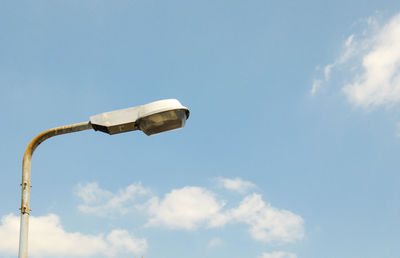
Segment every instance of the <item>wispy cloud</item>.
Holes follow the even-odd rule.
[[[207,246],[209,248],[219,247],[219,246],[223,245],[224,241],[220,238],[219,237],[215,237],[213,238],[212,238],[209,242]]]
[[[143,254],[147,248],[147,244],[146,239],[135,237],[126,230],[117,229],[112,231],[105,236],[104,234],[92,235],[85,234],[78,232],[67,232],[63,227],[58,216],[54,214],[38,217],[30,216],[29,249],[30,254],[35,257],[54,257],[58,256],[75,257],[83,256],[87,257],[92,256],[105,255],[109,257],[114,257],[123,254]],[[18,249],[19,217],[10,214],[2,217],[0,227],[0,253],[13,255],[17,254]]]
[[[365,20],[367,29],[360,33],[350,35],[343,44],[343,50],[340,56],[333,62],[325,66],[324,71],[323,79],[314,80],[311,90],[311,94],[315,95],[324,83],[328,82],[331,79],[333,71],[336,71],[338,76],[342,78],[346,78],[347,83],[343,83],[342,90],[349,102],[355,106],[363,108],[368,110],[379,107],[388,107],[399,104],[400,100],[400,13],[394,16],[383,25],[379,25],[376,18],[372,17]]]
[[[151,192],[143,187],[140,183],[128,185],[125,189],[120,190],[116,193],[113,193],[107,190],[100,188],[97,183],[89,183],[84,185],[78,184],[76,192],[77,196],[80,197],[83,202],[84,203],[78,206],[79,211],[84,213],[95,214],[99,216],[109,216],[115,214],[125,214],[129,212],[134,206],[134,201],[140,196],[148,195]]]
[[[360,48],[355,46],[354,40],[355,34],[351,34],[346,40],[343,44],[343,50],[341,55],[333,62],[324,66],[322,70],[323,70],[323,74],[322,78],[314,79],[313,82],[310,92],[311,96],[317,94],[324,84],[330,81],[332,71],[343,65],[351,59],[351,57],[355,55],[361,50]],[[317,66],[316,70],[321,70],[320,66]]]
[[[226,208],[227,202],[215,193],[203,187],[193,186],[186,186],[182,188],[172,190],[162,197],[154,196],[148,196],[148,200],[140,203],[134,201],[137,194],[142,195],[150,193],[139,184],[133,184],[115,194],[102,189],[95,183],[80,186],[78,194],[86,204],[78,206],[81,212],[89,212],[99,216],[109,215],[109,209],[116,210],[121,214],[125,213],[126,204],[139,210],[148,216],[145,227],[161,227],[182,230],[194,230],[220,227],[237,224],[246,224],[251,237],[256,240],[267,243],[292,243],[302,239],[304,235],[304,221],[302,217],[290,211],[274,207],[270,204],[263,201],[261,195],[255,193],[249,194],[237,203],[230,203],[230,208]],[[238,178],[233,179],[219,178],[219,181],[225,188],[243,193],[256,186],[252,183]]]
[[[280,251],[276,251],[278,252],[264,253],[258,258],[297,258],[297,255],[293,253],[286,252]]]
[[[239,224],[243,223],[248,225],[248,230],[253,239],[267,243],[292,243],[302,239],[304,236],[303,219],[299,216],[290,211],[276,208],[268,204],[263,201],[261,195],[253,193],[247,196],[241,201],[237,207],[230,209],[224,209],[225,201],[217,200],[213,193],[205,189],[197,187],[185,187],[181,189],[176,189],[167,194],[161,201],[156,197],[149,201],[147,210],[150,216],[147,226],[163,226],[168,228],[177,229],[195,230],[200,227],[220,227],[230,224]]]
[[[253,183],[249,182],[237,177],[237,178],[230,179],[232,178],[226,178],[218,177],[220,178],[216,178],[217,183],[222,187],[229,190],[234,191],[241,193],[245,193],[249,190],[255,187],[255,186]]]
[[[310,93],[311,95],[315,95],[319,90],[321,88],[322,84],[323,81],[318,79],[315,79],[313,82],[312,87]]]

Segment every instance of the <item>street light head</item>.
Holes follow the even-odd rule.
[[[89,118],[94,130],[98,130],[110,134],[116,134],[140,129],[147,135],[157,134],[162,132],[184,127],[186,121],[189,116],[189,110],[185,107],[176,99],[169,99],[153,102],[145,105],[109,112],[93,116]]]

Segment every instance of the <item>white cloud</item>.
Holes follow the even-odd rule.
[[[314,95],[318,92],[322,85],[322,80],[319,80],[317,79],[313,81],[313,84],[310,92],[312,96],[313,95]]]
[[[370,25],[376,26],[378,25],[378,21],[377,21],[376,17],[370,16],[372,17],[368,17],[366,20],[367,24]]]
[[[209,247],[207,248],[212,248],[217,247],[223,245],[223,243],[224,243],[222,239],[218,237],[214,237],[216,238],[212,238],[209,242],[207,246]]]
[[[303,238],[304,237],[303,220],[300,216],[289,211],[275,208],[263,201],[260,195],[256,194],[252,194],[244,198],[238,207],[229,211],[231,217],[234,221],[243,222],[249,225],[249,231],[252,237],[256,240],[269,243],[272,242],[285,243],[294,242]]]
[[[215,196],[212,192],[200,187],[186,187],[173,190],[169,193],[160,201],[158,197],[154,197],[147,202],[147,210],[150,216],[147,226],[152,226],[161,225],[169,228],[194,230],[203,224],[217,225],[224,223],[224,219],[221,210],[226,203],[222,201],[217,201]]]
[[[100,188],[97,183],[89,183],[85,185],[78,184],[76,193],[84,203],[78,206],[79,211],[84,213],[95,214],[99,216],[107,216],[118,213],[121,214],[125,214],[132,210],[135,201],[137,197],[149,194],[149,190],[145,189],[140,183],[128,185],[124,190],[120,190],[116,193],[111,192]]]
[[[112,230],[105,238],[103,234],[95,235],[88,235],[77,232],[66,232],[62,226],[59,217],[53,214],[48,214],[50,215],[37,217],[31,216],[30,219],[29,245],[29,254],[35,257],[48,257],[65,256],[69,257],[90,256],[94,256],[105,255],[109,257],[114,257],[120,254],[142,254],[147,248],[147,243],[145,239],[139,239],[134,237],[125,230]],[[20,217],[10,214],[2,217],[0,228],[0,253],[16,255],[18,250],[19,230]]]
[[[346,79],[342,91],[352,105],[369,110],[373,108],[382,107],[389,107],[400,103],[400,14],[397,14],[389,20],[385,25],[379,26],[377,20],[373,17],[368,18],[364,22],[369,28],[362,33],[350,35],[344,42],[342,54],[332,63],[325,66],[324,71],[324,80],[314,80],[311,91],[312,94],[318,90],[324,82],[328,82],[332,76],[333,70],[340,72],[338,75]]]
[[[343,45],[344,49],[344,50],[340,57],[332,63],[329,64],[324,67],[323,72],[323,79],[314,79],[313,82],[312,86],[310,91],[311,95],[314,95],[322,88],[323,84],[329,81],[331,77],[332,70],[344,64],[353,56],[359,51],[363,48],[359,45],[354,44],[354,40],[355,36],[356,35],[352,34],[346,40]],[[318,71],[321,69],[320,66],[317,66],[316,69]]]
[[[264,253],[258,258],[297,258],[297,255],[293,253],[279,251],[277,252],[268,253]]]
[[[179,189],[174,189],[168,193],[162,198],[154,196],[149,199],[143,204],[135,202],[130,202],[131,207],[132,206],[149,215],[145,227],[164,227],[172,229],[191,230],[195,230],[199,228],[212,228],[244,223],[248,225],[248,230],[252,238],[258,241],[269,243],[291,243],[304,238],[303,219],[299,216],[290,211],[276,208],[267,203],[262,200],[261,195],[255,193],[245,196],[243,200],[235,206],[233,202],[230,209],[226,209],[226,202],[220,198],[214,193],[205,188],[193,186],[187,186]],[[108,209],[120,209],[127,202],[124,200],[132,200],[131,196],[140,190],[143,194],[147,193],[142,186],[132,185],[116,194],[100,189],[97,184],[88,184],[78,191],[82,199],[86,203],[85,209],[80,210],[93,212],[96,211],[106,213]],[[219,182],[226,188],[240,192],[244,192],[255,185],[239,178],[234,179],[218,178]],[[92,206],[87,204],[97,203]],[[106,200],[104,204],[100,202]],[[96,212],[95,215],[101,215]]]
[[[115,254],[122,253],[143,253],[147,248],[147,241],[144,239],[138,239],[131,236],[128,231],[124,230],[114,230],[109,234],[107,235],[106,239],[109,244],[109,247],[107,248],[106,253],[110,256],[115,256]]]
[[[359,56],[359,64],[361,68],[361,73],[355,75],[351,83],[347,84],[342,90],[347,96],[351,103],[366,108],[391,105],[400,101],[400,14],[394,17],[374,35],[366,40],[372,42],[366,52]]]
[[[250,189],[255,187],[256,186],[252,183],[248,181],[245,181],[240,178],[236,178],[232,179],[228,178],[218,178],[216,179],[219,184],[226,189],[234,191],[241,193],[245,193],[246,192]]]
[[[218,201],[213,193],[203,188],[197,187],[185,187],[183,188],[174,190],[167,194],[161,202],[156,196],[150,200],[147,205],[147,210],[151,216],[146,226],[164,226],[169,228],[178,229],[194,230],[201,226],[210,227],[220,227],[227,224],[244,223],[249,226],[249,232],[253,239],[263,242],[270,243],[292,243],[302,239],[304,237],[303,220],[300,216],[286,210],[278,209],[264,202],[259,194],[252,194],[245,197],[236,208],[224,210],[225,201]]]
[[[331,71],[332,69],[335,65],[336,64],[329,64],[325,66],[324,71],[325,80],[327,80],[327,82],[330,78]]]
[[[349,36],[345,42],[345,47],[349,48],[350,47],[352,43],[354,38],[354,34],[353,34]]]

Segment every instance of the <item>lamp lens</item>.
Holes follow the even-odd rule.
[[[158,133],[184,127],[187,118],[186,111],[187,110],[180,109],[174,110],[158,113],[145,117],[141,118],[139,122],[139,128],[147,135],[157,134]]]

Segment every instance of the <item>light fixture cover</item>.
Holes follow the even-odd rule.
[[[147,135],[151,135],[167,131],[184,127],[187,117],[186,110],[182,109],[174,109],[176,110],[171,110],[153,114],[139,119],[137,123],[140,129]]]

